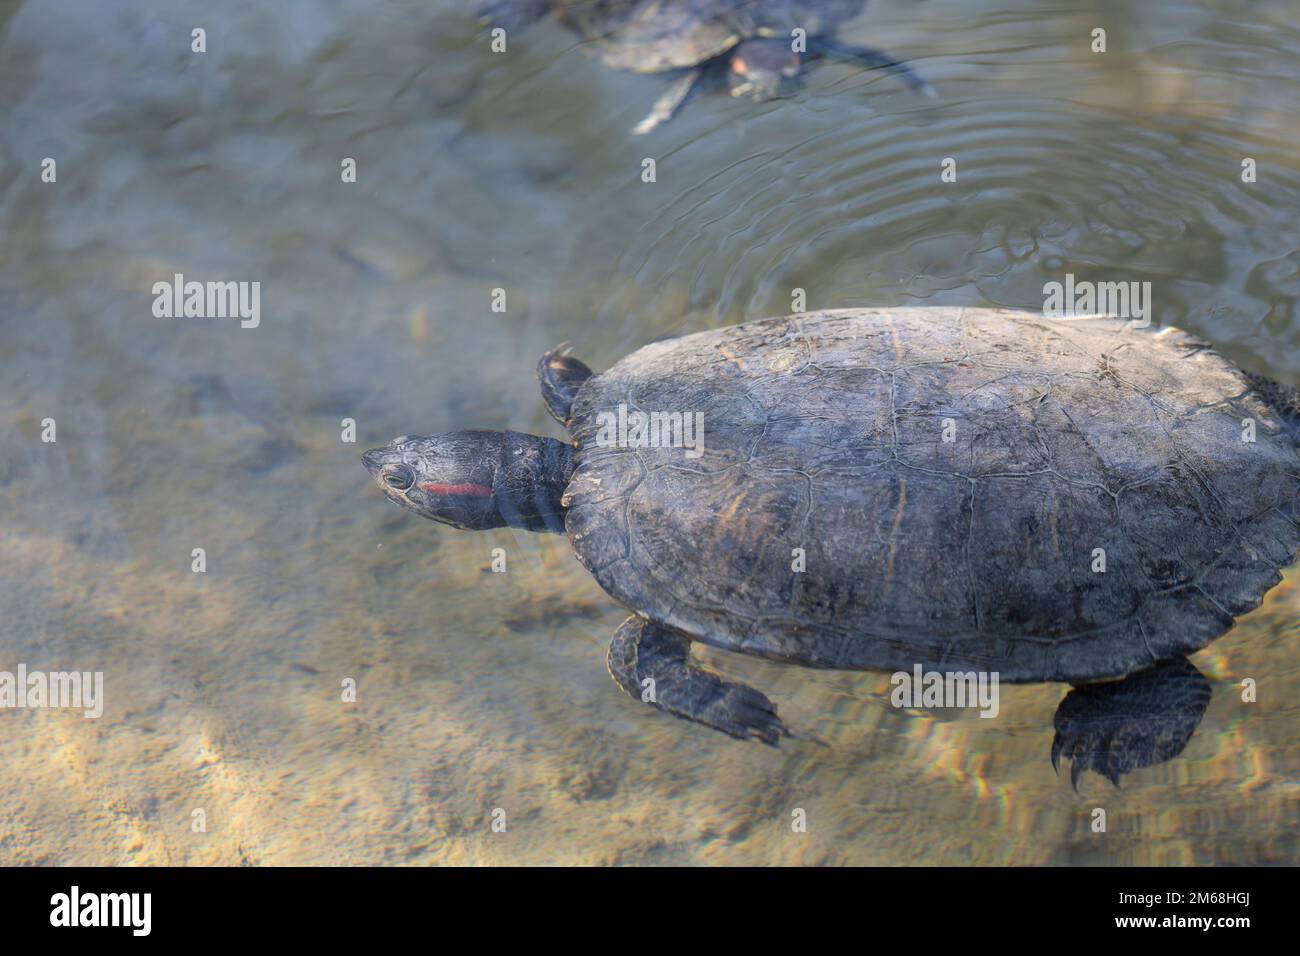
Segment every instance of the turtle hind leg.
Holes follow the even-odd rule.
[[[1244,373],[1247,379],[1255,390],[1261,395],[1268,405],[1276,411],[1292,434],[1300,441],[1300,388],[1283,384],[1253,373]]]
[[[562,344],[543,355],[537,366],[537,373],[541,387],[543,400],[549,412],[557,421],[566,426],[571,418],[571,407],[578,390],[593,374],[592,370],[582,362],[567,354],[567,344]]]
[[[1122,776],[1135,769],[1165,762],[1181,753],[1203,717],[1211,692],[1209,681],[1186,659],[1166,661],[1117,681],[1076,686],[1059,704],[1054,721],[1056,731],[1051,754],[1053,768],[1058,770],[1061,756],[1071,759],[1071,782],[1076,791],[1083,772],[1091,768],[1118,787]]]
[[[708,726],[742,740],[755,739],[774,746],[789,732],[777,714],[775,705],[759,691],[699,667],[690,660],[690,638],[680,632],[638,616],[631,616],[620,626],[610,644],[607,661],[611,676],[631,696],[676,716]]]

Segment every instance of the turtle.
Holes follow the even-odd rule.
[[[1111,779],[1179,755],[1205,712],[1210,683],[1187,659],[1259,604],[1300,549],[1300,390],[1240,370],[1207,343],[1175,328],[1154,329],[1106,316],[1059,319],[1013,309],[947,308],[837,309],[758,320],[652,342],[596,375],[565,346],[546,352],[538,366],[543,402],[569,440],[506,431],[470,430],[399,438],[363,454],[364,464],[388,499],[432,521],[471,531],[502,527],[566,534],[578,559],[611,597],[631,611],[610,642],[606,662],[615,682],[637,701],[743,740],[773,744],[794,736],[769,697],[694,660],[693,643],[809,668],[988,677],[995,682],[1072,684],[1056,712],[1051,764],[1070,759],[1072,784],[1089,768]]]
[[[480,6],[480,21],[509,31],[550,15],[585,41],[585,48],[609,67],[639,73],[677,72],[677,78],[633,131],[644,135],[673,117],[702,79],[724,77],[731,95],[764,100],[778,96],[786,82],[799,76],[805,61],[829,59],[856,63],[895,74],[918,93],[934,98],[934,89],[906,64],[875,48],[844,43],[834,37],[836,27],[862,13],[867,0],[493,0]]]

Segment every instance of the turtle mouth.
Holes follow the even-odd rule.
[[[379,473],[385,463],[385,459],[384,455],[385,449],[373,449],[363,453],[361,457],[363,464],[372,476],[378,478]]]

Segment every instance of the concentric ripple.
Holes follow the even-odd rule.
[[[1298,115],[1293,65],[1300,54],[1300,32],[1276,9],[1273,29],[1234,27],[1201,10],[1177,8],[1158,24],[1126,22],[1142,15],[1131,11],[1055,16],[1049,25],[1026,20],[951,21],[927,4],[914,9],[933,20],[870,31],[870,15],[858,22],[863,37],[912,59],[941,92],[938,101],[921,100],[885,75],[837,65],[814,68],[795,97],[763,104],[702,96],[654,138],[630,137],[613,129],[641,106],[607,122],[618,169],[589,194],[590,215],[573,241],[567,283],[602,283],[594,299],[597,334],[613,348],[680,331],[792,311],[794,289],[805,289],[807,308],[900,304],[982,304],[1041,309],[1044,283],[1055,280],[1150,281],[1154,321],[1196,330],[1250,365],[1284,379],[1300,380],[1300,321],[1293,312],[1300,285],[1300,166],[1286,139]],[[1092,22],[1109,27],[1109,53],[1090,52]],[[647,103],[662,90],[664,77],[637,77]],[[643,156],[656,160],[655,183],[637,179]],[[601,155],[583,162],[583,176],[607,161]],[[1254,162],[1255,182],[1242,181],[1245,160]]]

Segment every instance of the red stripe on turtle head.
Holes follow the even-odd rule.
[[[446,495],[490,496],[494,493],[490,487],[474,483],[455,483],[451,484],[439,483],[424,483],[420,487],[431,494]]]

